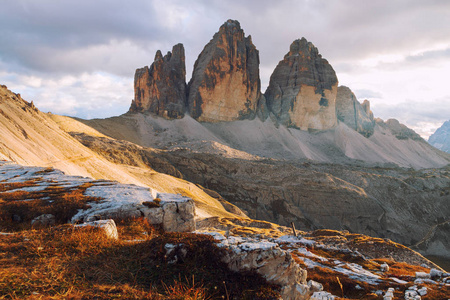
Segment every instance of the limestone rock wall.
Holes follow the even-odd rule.
[[[146,67],[136,70],[134,83],[135,97],[130,108],[130,112],[150,112],[154,114],[168,118],[179,118],[184,117],[186,97],[186,85],[185,52],[182,44],[178,44],[173,47],[172,52],[168,52],[163,58],[161,51],[157,51],[154,62],[150,67]]]
[[[370,137],[374,133],[374,129],[375,123],[373,118],[373,114],[370,110],[370,104],[368,100],[364,101],[363,105],[360,104],[357,99],[353,92],[348,87],[344,86],[339,86],[337,91],[336,104],[336,109],[337,117],[339,121],[343,122],[351,128],[357,131],[366,137]]]
[[[250,36],[246,37],[238,21],[229,20],[223,24],[210,42],[206,45],[195,63],[192,78],[189,84],[188,107],[191,116],[199,121],[213,122],[222,121],[231,121],[254,117],[258,101],[261,95],[260,90],[259,63],[259,52],[253,44]]]
[[[287,126],[297,128],[304,130],[326,130],[335,127],[337,123],[335,104],[337,91],[338,81],[335,72],[329,63],[319,54],[317,49],[313,44],[302,38],[294,41],[290,46],[290,50],[279,63],[271,76],[269,85],[265,93],[268,108],[277,118],[280,123]]]

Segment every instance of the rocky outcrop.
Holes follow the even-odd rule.
[[[401,124],[398,120],[394,119],[388,119],[386,122],[381,119],[377,118],[375,120],[376,124],[382,128],[387,129],[398,139],[401,140],[407,140],[409,139],[421,142],[426,142],[417,133],[403,124]]]
[[[97,228],[104,232],[105,236],[109,238],[117,240],[119,236],[115,222],[113,219],[109,219],[105,220],[100,220],[87,222],[80,224],[75,225],[74,228],[79,228],[92,227]]]
[[[238,21],[229,20],[223,24],[210,42],[204,48],[195,63],[192,78],[189,84],[188,108],[191,116],[199,121],[213,122],[222,121],[230,121],[254,117],[258,100],[261,96],[260,89],[259,66],[259,52],[253,44],[250,36],[246,37]]]
[[[129,185],[119,184],[106,185],[108,187],[96,186],[90,187],[85,191],[85,195],[92,196],[94,195],[103,197],[100,202],[90,203],[89,208],[84,210],[79,210],[77,214],[71,218],[71,223],[86,222],[107,219],[130,219],[144,217],[150,224],[159,225],[167,232],[188,232],[196,230],[195,219],[195,205],[193,199],[176,194],[160,193],[146,188]]]
[[[158,194],[158,196],[165,200],[161,201],[161,206],[163,213],[163,220],[162,224],[163,228],[166,232],[190,232],[196,230],[195,217],[195,207],[194,202],[192,199],[178,195],[163,193],[165,194]]]
[[[35,218],[31,221],[31,225],[34,226],[50,226],[55,224],[55,216],[51,214],[44,214]]]
[[[271,76],[269,86],[265,92],[265,96],[269,109],[277,118],[280,123],[287,126],[297,128],[304,130],[326,130],[335,127],[337,123],[335,105],[338,82],[335,72],[329,63],[319,54],[318,49],[304,38],[293,41],[290,47],[290,50],[279,63]]]
[[[448,237],[450,236],[450,221],[446,221],[444,222],[432,227],[424,239],[423,239],[412,248],[417,250],[421,253],[425,255],[431,255],[435,256],[444,257],[450,260],[450,241]]]
[[[429,143],[440,150],[450,153],[450,120],[445,122],[444,122],[442,126],[435,131],[430,137],[428,141]]]
[[[45,211],[50,213],[28,216],[23,206],[19,205],[22,209],[12,210],[8,217],[19,222],[31,222],[31,226],[46,226],[57,225],[68,221],[73,224],[87,223],[90,227],[96,224],[107,224],[103,220],[113,219],[118,220],[145,218],[150,224],[159,225],[167,232],[188,232],[196,230],[195,217],[195,203],[191,198],[179,194],[165,193],[160,193],[150,188],[104,180],[97,181],[87,178],[75,176],[68,176],[57,169],[37,167],[25,167],[9,162],[0,162],[0,182],[6,186],[20,182],[24,183],[14,189],[21,196],[16,198],[18,203],[28,203],[32,201],[41,201],[40,198],[49,200],[44,200]],[[76,208],[66,208],[64,218],[56,214],[60,209],[61,204],[57,201],[69,202],[68,207],[72,205],[68,195],[77,191],[76,200],[87,204]],[[4,188],[0,190],[0,199],[9,199],[9,190]],[[4,211],[2,210],[0,201],[0,212]],[[4,217],[0,214],[0,220]]]
[[[217,232],[197,232],[211,235],[220,242],[218,246],[222,248],[227,248],[228,250],[222,259],[232,271],[241,272],[255,271],[270,283],[280,285],[282,299],[309,299],[311,294],[310,291],[314,289],[311,281],[308,285],[306,281],[307,275],[307,271],[301,268],[289,252],[282,249],[279,244],[273,241],[236,237],[232,236],[226,237]]]
[[[178,44],[173,47],[172,52],[168,52],[163,58],[161,51],[157,51],[154,61],[150,68],[146,67],[136,70],[134,83],[135,97],[130,108],[130,112],[150,112],[154,114],[168,118],[179,118],[184,117],[186,97],[186,89],[185,52],[182,44]]]
[[[351,128],[357,131],[366,137],[370,137],[374,132],[374,127],[375,123],[374,121],[372,112],[370,110],[370,102],[367,100],[364,101],[363,105],[361,105],[352,91],[348,87],[344,86],[339,86],[337,91],[336,102],[336,109],[337,117],[339,121],[343,122]]]

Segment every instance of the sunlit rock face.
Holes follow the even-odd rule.
[[[163,58],[161,51],[157,51],[153,64],[149,67],[140,68],[136,70],[134,83],[135,97],[130,108],[130,112],[149,112],[162,117],[171,118],[179,118],[184,117],[186,97],[186,82],[185,59],[185,52],[182,44],[178,44],[173,47],[172,52],[168,52]]]
[[[337,125],[336,111],[335,105],[338,83],[336,75],[333,69],[327,60],[323,59],[315,46],[304,38],[293,41],[290,47],[290,50],[279,63],[271,76],[269,85],[265,93],[265,97],[270,111],[274,114],[280,123],[289,127],[298,128],[304,130],[325,130],[333,128]]]
[[[206,45],[195,63],[192,78],[189,84],[188,109],[191,116],[199,121],[208,122],[231,121],[254,117],[256,113],[257,102],[261,96],[260,89],[259,64],[259,53],[253,44],[250,36],[246,37],[238,21],[229,20],[223,24],[210,42]]]
[[[339,86],[338,88],[336,100],[336,107],[337,117],[339,121],[343,122],[351,128],[357,131],[366,137],[370,137],[374,133],[374,129],[375,123],[373,118],[373,114],[370,110],[370,102],[366,99],[363,104],[360,104],[353,92],[348,87],[344,86]]]

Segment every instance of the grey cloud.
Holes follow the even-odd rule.
[[[450,43],[450,27],[448,23],[450,8],[450,1],[428,0],[367,1],[353,0],[280,0],[275,3],[271,0],[199,0],[195,1],[175,0],[158,1],[80,0],[76,1],[32,0],[2,1],[0,15],[0,68],[10,74],[26,74],[49,79],[69,75],[78,76],[85,73],[94,74],[103,73],[117,75],[128,81],[131,90],[133,73],[136,68],[151,64],[156,50],[169,51],[175,43],[185,44],[187,73],[189,78],[196,58],[223,22],[230,18],[239,20],[246,34],[252,36],[254,44],[260,51],[262,85],[267,85],[272,70],[288,51],[290,43],[297,38],[305,37],[314,44],[335,69],[339,73],[357,74],[365,71],[356,62],[373,54],[387,54],[418,49],[424,49],[437,43]],[[397,66],[379,66],[402,68],[425,62],[436,62],[449,56],[447,51],[425,53],[420,57],[410,57]],[[98,94],[93,93],[89,96],[100,104],[108,100],[103,98],[104,93],[98,90]],[[377,96],[370,91],[356,91],[359,98]],[[83,99],[82,93],[77,90],[66,89],[65,92],[74,93]],[[128,107],[131,95],[121,100]]]
[[[450,59],[450,48],[446,48],[448,49],[429,51],[427,51],[423,53],[416,55],[407,56],[405,59],[406,62],[415,63],[420,63],[425,62],[429,63],[431,61],[437,61],[441,59],[446,59],[446,60]]]
[[[429,101],[416,101],[402,102],[394,105],[378,104],[374,101],[372,103],[372,109],[376,117],[379,117],[383,119],[395,118],[401,120],[405,123],[415,126],[420,122],[442,121],[448,119],[450,115],[450,96],[449,96]]]
[[[122,73],[115,68],[94,59],[89,52],[92,47],[103,48],[103,56],[109,57],[111,52],[124,50],[111,45],[111,41],[127,42],[139,48],[147,50],[155,44],[163,44],[167,36],[173,36],[175,30],[165,26],[163,22],[159,23],[155,22],[156,12],[151,2],[141,1],[52,1],[45,0],[41,1],[9,1],[2,3],[2,9],[0,13],[0,25],[2,29],[0,36],[0,59],[9,62],[14,62],[35,71],[46,72],[57,72],[74,73],[84,71],[105,71],[115,73]],[[117,60],[124,65],[133,65],[132,52],[130,57],[125,56]],[[69,55],[76,51],[81,52],[80,56],[75,59]]]
[[[358,100],[361,101],[368,98],[375,98],[382,99],[383,97],[382,93],[375,91],[367,89],[356,89],[352,92],[354,92]]]
[[[260,51],[262,65],[273,69],[288,50],[292,41],[303,36],[315,44],[332,65],[351,59],[366,57],[372,53],[388,53],[394,49],[409,48],[413,45],[426,45],[438,39],[450,40],[450,27],[446,26],[450,2],[446,1],[323,1],[301,1],[289,0],[277,1],[276,5],[271,1],[242,1],[238,0],[224,1],[213,0],[191,1],[121,1],[115,0],[81,1],[19,0],[3,2],[0,14],[0,25],[3,29],[0,35],[0,59],[25,64],[29,69],[51,72],[59,69],[52,57],[63,57],[65,52],[101,45],[105,45],[105,54],[114,49],[110,44],[111,40],[126,41],[149,52],[148,57],[152,58],[158,47],[168,50],[178,42],[185,43],[189,70],[202,49],[223,22],[230,18],[239,20],[247,35],[252,35],[254,43]],[[101,64],[93,65],[89,57],[84,60],[80,58],[71,65],[70,61],[61,65],[60,70],[70,73],[84,67],[122,74],[116,67]],[[170,19],[185,14],[175,26],[170,27]],[[134,64],[131,58],[124,56],[122,65]],[[143,54],[139,59],[144,60]]]

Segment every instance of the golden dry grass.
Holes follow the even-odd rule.
[[[29,181],[21,183],[0,183],[0,214],[0,231],[13,231],[27,229],[31,229],[31,221],[38,216],[45,214],[50,214],[54,215],[56,224],[62,224],[66,223],[77,213],[78,209],[85,209],[89,207],[88,202],[98,201],[100,198],[85,196],[84,191],[93,184],[85,183],[77,187],[67,188],[55,185],[48,186],[43,191],[34,192],[19,190],[14,192],[14,189],[37,186],[35,181]]]
[[[254,273],[233,273],[220,260],[224,250],[216,247],[213,237],[188,233],[163,233],[157,229],[153,228],[143,219],[118,222],[119,240],[107,239],[104,233],[94,228],[75,229],[70,225],[20,231],[11,235],[0,235],[0,299],[182,299],[221,299],[225,297],[244,299],[275,299],[278,295],[278,287],[270,285]],[[169,262],[177,252],[168,257],[164,247],[168,243],[175,245],[183,244],[187,252],[184,258],[174,263]]]

